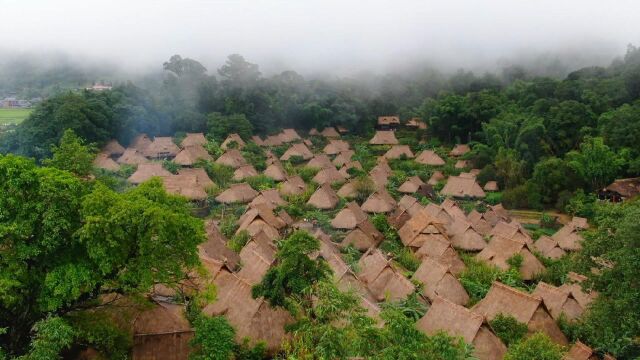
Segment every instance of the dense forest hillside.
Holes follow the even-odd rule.
[[[39,73],[10,85],[45,98],[20,125],[0,129],[0,358],[32,359],[83,358],[146,359],[167,352],[181,359],[356,359],[550,359],[637,358],[640,354],[640,202],[633,195],[614,198],[606,187],[616,179],[640,177],[640,49],[630,45],[625,56],[606,67],[578,68],[563,79],[533,76],[521,67],[509,67],[499,74],[478,75],[462,70],[450,75],[432,71],[361,78],[307,79],[293,71],[263,77],[259,66],[234,53],[214,72],[196,60],[175,55],[162,65],[162,76],[116,82],[112,90],[86,91],[84,72]]]

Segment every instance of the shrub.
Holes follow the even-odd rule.
[[[541,216],[540,221],[540,225],[542,228],[551,229],[556,227],[557,225],[557,220],[555,216],[550,215],[544,212]]]
[[[234,351],[236,346],[235,341],[235,331],[233,328],[223,316],[210,317],[203,315],[199,315],[192,324],[194,329],[194,336],[190,342],[190,346],[194,349],[189,356],[189,360],[227,360],[233,357]]]
[[[506,271],[502,271],[498,268],[494,266],[478,260],[468,254],[462,254],[461,258],[465,262],[466,268],[460,275],[460,281],[463,286],[469,295],[471,304],[475,304],[480,300],[485,297],[494,281],[498,280],[507,285],[518,288],[526,288],[518,271],[512,267]]]
[[[220,220],[219,226],[220,232],[227,238],[231,238],[234,234],[238,227],[237,222],[238,218],[233,214],[228,214]]]
[[[306,167],[297,168],[296,171],[297,175],[299,176],[307,183],[311,182],[314,176],[318,173],[319,169],[311,167],[308,167],[304,166]]]
[[[260,191],[275,188],[276,184],[274,180],[264,175],[259,175],[251,177],[245,178],[244,181],[250,185],[254,190]]]
[[[232,180],[234,173],[234,169],[228,166],[209,161],[205,161],[199,160],[194,166],[204,168],[211,180],[221,188],[226,188]]]
[[[232,236],[228,243],[229,248],[238,253],[239,253],[251,238],[250,234],[245,230],[243,230]]]
[[[527,325],[516,320],[513,316],[500,313],[488,323],[494,332],[503,342],[507,347],[518,342],[527,334],[528,329]]]
[[[566,212],[572,215],[577,216],[585,217],[590,219],[594,217],[596,212],[595,208],[596,200],[596,196],[593,194],[587,194],[580,188],[569,201],[565,208]]]
[[[501,192],[491,192],[487,193],[485,198],[485,202],[490,205],[496,205],[503,202],[502,198],[503,196]]]
[[[537,333],[522,341],[515,344],[509,348],[504,358],[506,360],[528,360],[532,359],[541,360],[561,360],[563,356],[563,351],[561,346],[554,343],[550,340],[548,336],[542,333]]]
[[[355,200],[361,203],[365,201],[375,190],[375,185],[369,176],[365,175],[357,178],[354,183],[355,192],[356,192]]]
[[[163,168],[172,173],[173,174],[177,174],[179,169],[181,168],[180,165],[168,160],[163,160],[162,164]]]

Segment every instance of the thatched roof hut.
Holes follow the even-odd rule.
[[[125,149],[117,140],[113,139],[114,140],[111,140],[102,148],[101,153],[105,154],[108,156],[119,156],[123,154],[125,150]]]
[[[282,183],[279,189],[281,194],[285,195],[285,196],[302,194],[306,189],[307,187],[304,181],[301,177],[296,175],[291,177],[287,178],[287,180]]]
[[[464,169],[469,167],[470,165],[468,161],[466,160],[457,160],[453,167],[456,169]],[[475,176],[470,176],[473,177]]]
[[[452,244],[455,248],[467,251],[479,251],[485,248],[487,245],[482,235],[476,231],[472,224],[465,217],[453,217],[451,223],[448,227],[448,232]]]
[[[146,157],[151,158],[157,159],[164,158],[170,158],[174,157],[178,154],[180,150],[178,146],[174,143],[172,137],[155,137],[153,141],[147,146],[145,148],[142,152]]]
[[[108,153],[104,153],[100,152],[94,160],[93,162],[93,166],[97,168],[103,169],[114,172],[118,171],[120,169],[120,165],[113,160]]]
[[[335,128],[331,127],[327,127],[323,129],[320,134],[321,135],[327,138],[339,138],[340,136],[340,135],[336,130]]]
[[[558,242],[550,237],[542,235],[539,239],[535,241],[534,245],[536,250],[542,255],[548,258],[553,259],[558,259],[566,255],[566,251],[565,251],[559,246]]]
[[[220,261],[226,265],[229,270],[235,270],[240,263],[240,259],[237,253],[227,247],[227,241],[220,231],[216,223],[213,219],[210,219],[205,222],[205,230],[207,237],[207,241],[199,245],[200,252],[205,254],[207,256]]]
[[[445,179],[445,177],[441,171],[435,171],[429,179],[427,183],[427,184],[432,185],[434,186],[438,184],[438,182]]]
[[[452,156],[456,157],[461,156],[471,151],[469,145],[465,144],[458,144],[450,151],[449,155]]]
[[[415,286],[396,269],[392,265],[385,257],[379,249],[371,249],[361,257],[358,263],[359,271],[358,275],[360,279],[374,296],[377,301],[382,301],[386,299],[390,301],[396,301],[404,299],[409,295],[414,292]]]
[[[465,289],[455,276],[449,271],[448,267],[431,258],[426,257],[411,278],[420,282],[424,285],[424,293],[430,301],[435,301],[437,297],[442,297],[458,305],[465,306],[469,300],[469,296]]]
[[[524,280],[533,280],[537,275],[542,273],[545,269],[544,265],[536,258],[532,251],[526,243],[499,236],[493,236],[486,247],[475,257],[488,262],[503,270],[509,269],[508,259],[516,255],[522,256],[523,261],[519,271]]]
[[[128,181],[134,184],[139,184],[153,177],[165,177],[173,175],[169,171],[163,168],[162,164],[158,163],[150,163],[146,164],[140,164],[137,169],[128,179]]]
[[[145,134],[144,133],[136,136],[133,140],[129,146],[129,148],[132,148],[136,150],[141,153],[143,153],[147,146],[151,144],[152,142],[149,137]]]
[[[399,126],[400,124],[400,119],[398,115],[393,115],[389,116],[379,116],[377,122],[378,126]]]
[[[561,248],[566,251],[578,251],[582,248],[582,244],[583,238],[579,231],[581,230],[572,223],[568,223],[551,236],[552,239],[556,241]]]
[[[185,137],[181,142],[180,144],[184,149],[184,147],[193,146],[202,146],[206,145],[208,141],[207,140],[203,133],[187,133]]]
[[[256,145],[261,146],[265,146],[264,141],[258,135],[254,135],[251,137],[251,141],[253,141]]]
[[[332,227],[339,229],[355,229],[358,223],[368,219],[366,214],[359,206],[355,201],[347,203],[346,207],[339,211],[331,222]]]
[[[489,181],[484,185],[483,190],[493,192],[499,191],[499,189],[497,181]]]
[[[283,181],[285,180],[287,175],[285,171],[280,163],[273,163],[268,166],[267,167],[263,173],[263,175],[264,175],[276,181]]]
[[[278,134],[276,135],[268,135],[263,141],[263,146],[280,146],[284,144],[284,143],[280,135],[282,134]]]
[[[299,140],[301,140],[301,138],[294,129],[290,128],[286,129],[283,129],[281,133],[280,134],[280,138],[284,143],[288,143],[293,142]]]
[[[413,117],[415,118],[411,118],[405,125],[405,126],[413,128],[415,128],[423,130],[427,129],[427,124],[419,118]]]
[[[508,223],[501,220],[496,223],[490,234],[492,236],[499,236],[514,240],[519,242],[523,242],[532,245],[533,241],[530,236],[524,228],[518,223],[514,221]]]
[[[331,139],[327,145],[323,148],[323,152],[328,155],[335,155],[344,151],[348,151],[350,147],[349,143],[343,140]]]
[[[258,196],[253,199],[249,205],[251,208],[260,204],[266,204],[270,209],[274,209],[279,206],[284,206],[288,204],[285,200],[280,197],[278,190],[274,189],[270,189],[266,190],[262,190]]]
[[[335,208],[339,201],[338,197],[334,191],[328,183],[325,183],[316,190],[312,195],[308,201],[307,204],[315,207],[319,209],[326,210]]]
[[[178,359],[185,359],[189,356],[190,348],[189,343],[193,335],[193,331],[185,315],[185,311],[184,306],[158,301],[150,308],[138,314],[133,323],[133,336],[132,359],[165,359],[167,352],[171,353],[173,358]]]
[[[134,148],[127,148],[125,151],[116,161],[120,164],[137,165],[147,163],[150,161]]]
[[[246,160],[244,158],[241,153],[238,149],[229,149],[223,154],[215,161],[217,164],[221,164],[229,166],[235,169],[247,164]]]
[[[183,148],[176,156],[173,160],[174,163],[184,166],[190,166],[194,165],[197,161],[202,160],[209,161],[213,161],[213,157],[209,154],[205,148],[200,145],[191,145]]]
[[[399,159],[403,157],[403,156],[407,158],[412,158],[415,156],[408,145],[394,145],[393,147],[386,152],[383,156],[387,159]]]
[[[447,181],[446,185],[444,187],[440,192],[441,194],[456,197],[462,198],[466,197],[479,198],[484,198],[485,194],[481,187],[477,183],[474,178],[467,178],[456,176],[450,176]]]
[[[333,165],[322,169],[316,173],[312,180],[314,182],[321,185],[326,183],[330,184],[343,181],[346,179]]]
[[[184,173],[180,174],[167,176],[162,178],[165,190],[169,193],[183,196],[190,200],[205,200],[208,195],[204,186],[198,182],[198,177],[194,174]]]
[[[239,184],[234,184],[228,189],[223,192],[216,197],[216,201],[227,204],[232,203],[247,203],[254,199],[258,194],[249,184],[245,183],[241,183]]]
[[[357,194],[356,188],[356,184],[357,180],[351,180],[343,184],[337,192],[337,196],[344,198],[355,198]]]
[[[335,166],[339,167],[344,165],[350,162],[352,158],[355,153],[353,150],[343,150],[336,156],[332,162]]]
[[[585,309],[567,288],[560,288],[540,281],[531,295],[542,298],[552,317],[557,320],[563,315],[570,321],[574,320],[580,317],[586,309]]]
[[[363,211],[371,213],[387,213],[392,211],[396,205],[396,201],[389,194],[384,188],[380,188],[379,190],[371,194],[367,199],[362,205],[361,207]]]
[[[309,160],[313,157],[313,153],[307,148],[307,146],[302,143],[293,144],[289,149],[288,148],[285,152],[280,158],[280,160],[289,160],[291,157],[296,156],[300,157],[305,160]]]
[[[431,236],[424,241],[422,246],[414,254],[420,259],[429,258],[434,260],[448,268],[450,272],[457,276],[466,268],[464,263],[459,256],[456,250],[452,246],[445,236]]]
[[[440,166],[445,164],[445,161],[436,153],[432,150],[424,150],[416,157],[415,161],[421,164],[433,166]]]
[[[233,142],[236,144],[235,148],[240,149],[242,149],[246,144],[240,136],[236,133],[232,133],[227,136],[227,137],[220,146],[223,150],[227,150]]]
[[[252,165],[245,165],[236,169],[234,172],[233,180],[240,181],[244,179],[249,177],[253,177],[258,175],[258,173]]]
[[[612,199],[615,201],[620,201],[630,199],[636,197],[640,192],[640,176],[635,178],[617,179],[611,184],[606,187],[603,191],[605,197]]]
[[[328,168],[332,167],[335,168],[330,159],[326,154],[316,154],[306,165],[306,167],[308,167],[320,169]]]
[[[395,132],[393,131],[385,130],[376,131],[376,132],[374,136],[369,142],[369,144],[374,145],[394,145],[398,144],[398,141],[395,136]]]
[[[417,192],[420,186],[424,184],[424,182],[417,176],[412,176],[403,183],[397,190],[402,193],[411,194]]]
[[[480,360],[489,360],[502,359],[506,353],[507,349],[500,339],[485,325],[483,316],[445,299],[438,297],[433,302],[427,313],[416,323],[416,327],[428,335],[434,335],[442,331],[446,332],[451,336],[460,336],[465,342],[474,345],[474,350],[473,355]]]

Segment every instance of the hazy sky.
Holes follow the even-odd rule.
[[[381,70],[427,61],[437,65],[457,67],[491,66],[505,59],[543,53],[588,55],[596,63],[623,54],[627,43],[640,44],[640,1],[590,0],[515,0],[475,1],[471,0],[415,1],[402,0],[380,1],[231,0],[227,1],[197,0],[168,1],[161,0],[0,0],[0,48],[27,52],[49,50],[106,59],[134,67],[157,66],[174,53],[201,60],[208,66],[218,66],[229,53],[239,53],[268,71],[292,68],[301,72],[334,69],[340,71]]]

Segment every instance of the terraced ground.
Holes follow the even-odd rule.
[[[32,109],[12,109],[0,108],[0,125],[18,124],[22,122],[23,120],[27,118],[32,111]]]

